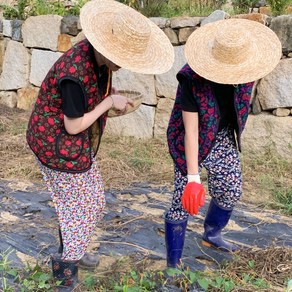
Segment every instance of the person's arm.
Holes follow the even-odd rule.
[[[133,106],[133,101],[124,96],[115,94],[116,95],[110,95],[97,105],[91,112],[85,113],[82,117],[74,118],[70,118],[64,115],[64,125],[66,130],[69,134],[74,135],[79,133],[83,131],[92,125],[100,116],[113,107],[122,115],[126,111],[128,104]]]
[[[194,181],[200,183],[199,169],[198,164],[198,107],[193,95],[193,88],[192,81],[184,78],[181,75],[179,79],[181,88],[181,101],[182,113],[185,130],[185,136],[184,140],[185,144],[185,151],[187,167],[188,180],[189,182]]]
[[[64,114],[64,125],[66,130],[69,134],[74,135],[79,133],[83,131],[89,127],[104,113],[110,109],[113,105],[113,99],[109,96],[108,96],[91,111],[87,113],[85,113],[82,117],[72,118],[68,117]]]
[[[196,112],[192,112],[182,111],[183,119],[185,130],[185,136],[184,140],[185,144],[185,151],[188,175],[198,175],[199,173],[198,158],[198,148],[199,150],[198,141],[199,137],[198,132],[198,113]]]

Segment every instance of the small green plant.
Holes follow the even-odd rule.
[[[64,2],[59,1],[37,0],[17,0],[17,4],[14,6],[4,5],[0,5],[3,10],[3,14],[4,18],[9,19],[17,19],[24,20],[30,16],[34,16],[43,15],[53,14],[62,16],[73,15],[79,15],[81,7],[89,0],[81,0],[75,1],[73,5],[69,7],[65,7]]]
[[[207,16],[215,10],[220,9],[222,5],[227,1],[225,0],[179,0],[181,1],[171,0],[166,1],[164,0],[121,0],[119,1],[130,6],[136,9],[146,16],[149,17],[154,17],[158,16],[163,17],[188,16]]]
[[[234,11],[235,14],[246,13],[250,12],[249,11],[249,8],[251,8],[254,2],[254,0],[233,0],[232,3],[232,4]]]
[[[281,188],[277,187],[279,188],[275,188],[274,195],[274,200],[271,204],[272,207],[278,209],[279,209],[284,213],[290,215],[292,215],[292,188]]]
[[[9,19],[17,19],[22,20],[26,19],[26,8],[29,4],[29,0],[18,0],[16,5],[14,6],[4,5],[0,5],[0,9],[1,7],[3,10],[3,14],[4,18]]]
[[[0,278],[2,282],[2,286],[0,291],[9,292],[17,291],[24,292],[28,291],[41,292],[48,292],[53,291],[53,285],[51,273],[45,271],[37,264],[34,266],[27,265],[23,270],[16,269],[11,267],[12,262],[9,261],[9,257],[13,251],[13,249],[9,248],[0,254]]]
[[[291,0],[267,0],[267,1],[271,7],[272,14],[275,16],[277,16],[285,13],[286,10],[289,4],[292,4]]]

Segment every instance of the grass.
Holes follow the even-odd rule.
[[[190,291],[190,289],[206,289],[203,291],[216,292],[221,291],[225,292],[234,291],[240,292],[255,291],[282,291],[287,286],[291,271],[291,264],[292,258],[291,249],[271,247],[263,250],[249,249],[233,255],[233,260],[215,270],[197,271],[193,271],[183,265],[176,269],[169,268],[163,271],[151,268],[152,260],[147,258],[123,257],[116,259],[107,271],[100,273],[96,271],[90,272],[80,271],[79,278],[80,283],[77,291],[89,291],[93,292],[110,291],[116,292],[120,291],[127,292],[157,291],[163,287],[168,291],[177,291],[177,287],[182,291]],[[13,291],[13,280],[20,291],[33,291],[38,292],[47,291],[53,291],[54,282],[51,273],[48,269],[37,264],[33,266],[28,265],[23,269],[10,268],[12,263],[9,260],[9,256],[13,250],[10,249],[0,254],[0,278],[2,281],[2,291],[7,292]]]
[[[136,182],[145,182],[155,184],[165,185],[172,188],[173,176],[173,168],[172,161],[169,155],[165,138],[147,139],[141,139],[130,137],[113,137],[105,133],[97,157],[104,183],[106,188],[124,188]],[[277,209],[286,214],[291,215],[292,203],[292,182],[291,163],[277,156],[272,147],[261,153],[252,153],[244,150],[241,156],[244,181],[243,190],[244,188],[243,202],[250,202],[261,207]],[[9,180],[20,180],[32,182],[41,182],[42,180],[34,156],[26,144],[25,137],[25,131],[29,116],[28,112],[16,109],[11,109],[0,105],[0,174],[1,178]],[[206,173],[203,173],[202,179],[206,186]]]
[[[167,276],[164,271],[153,269],[153,260],[147,258],[139,259],[128,257],[114,259],[113,263],[106,271],[91,273],[81,273],[81,280],[82,291],[154,291],[159,287],[180,287],[182,291],[186,291],[191,287],[208,287],[208,291],[282,291],[291,277],[291,249],[283,247],[274,247],[266,250],[246,250],[235,256],[233,261],[215,271],[195,272],[186,268],[182,270],[169,271]],[[172,188],[173,172],[172,162],[168,154],[165,138],[147,140],[125,137],[112,137],[105,133],[98,156],[98,160],[106,188],[115,188],[122,189],[130,186],[135,182],[165,185]],[[292,194],[292,183],[291,164],[277,156],[271,147],[262,153],[243,152],[242,161],[244,180],[244,194],[243,201],[267,208],[273,208],[291,216]],[[25,142],[25,131],[29,113],[21,110],[7,108],[0,105],[0,172],[1,178],[17,182],[43,182],[34,157]],[[37,266],[27,266],[24,270],[12,269],[8,260],[9,252],[5,252],[0,259],[0,278],[5,292],[13,291],[10,284],[13,279],[27,291],[52,291],[53,284],[51,275],[47,268]],[[206,185],[206,172],[202,177]]]

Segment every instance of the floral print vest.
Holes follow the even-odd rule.
[[[102,86],[104,92],[98,92],[98,82],[96,74],[94,70],[95,62],[93,49],[90,43],[85,39],[74,46],[60,57],[50,70],[41,85],[40,91],[29,121],[27,132],[27,141],[29,146],[41,162],[41,163],[50,168],[61,171],[72,172],[80,172],[87,171],[90,167],[92,163],[92,153],[93,151],[91,141],[94,134],[91,129],[97,129],[100,139],[106,122],[106,114],[103,114],[96,122],[99,127],[91,127],[75,135],[71,135],[66,132],[64,125],[64,116],[62,112],[62,100],[59,85],[64,79],[69,79],[79,83],[84,93],[85,107],[85,113],[93,110],[97,104],[101,102],[105,95],[107,85]],[[108,71],[109,84],[111,85],[111,73]]]
[[[199,121],[199,155],[198,159],[200,163],[206,158],[212,147],[218,131],[220,118],[219,108],[214,95],[211,81],[205,79],[197,74],[187,64],[178,72],[182,77],[192,80],[193,95],[196,101],[198,107]],[[167,131],[167,138],[170,155],[173,159],[175,164],[183,174],[187,173],[184,143],[185,132],[182,115],[182,110],[180,102],[181,98],[181,91],[180,86],[178,86],[175,103],[171,115]],[[234,99],[234,105],[237,117],[237,142],[240,151],[240,137],[245,125],[248,115],[250,104],[250,100],[253,82],[239,85],[235,88]]]

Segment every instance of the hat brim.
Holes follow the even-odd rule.
[[[227,20],[222,20],[207,24],[194,31],[188,39],[185,48],[185,56],[190,67],[198,74],[206,79],[223,84],[242,84],[257,80],[265,76],[275,68],[279,61],[282,55],[281,44],[279,39],[273,31],[264,25],[254,21],[243,19],[229,19]],[[219,61],[212,55],[212,49],[215,37],[223,22],[232,25],[242,25],[247,32],[250,39],[250,48],[248,57],[242,62],[237,64],[231,64],[227,62]]]
[[[136,52],[120,44],[118,38],[112,34],[113,23],[116,15],[122,11],[128,13],[130,17],[131,13],[138,13],[137,11],[119,2],[110,0],[94,0],[86,3],[81,10],[80,21],[82,29],[86,37],[96,50],[118,66],[138,73],[151,74],[159,74],[164,73],[171,69],[174,61],[174,52],[173,47],[169,40],[162,30],[157,25],[141,14],[141,18],[148,22],[151,29],[149,41],[147,46],[143,52]]]

